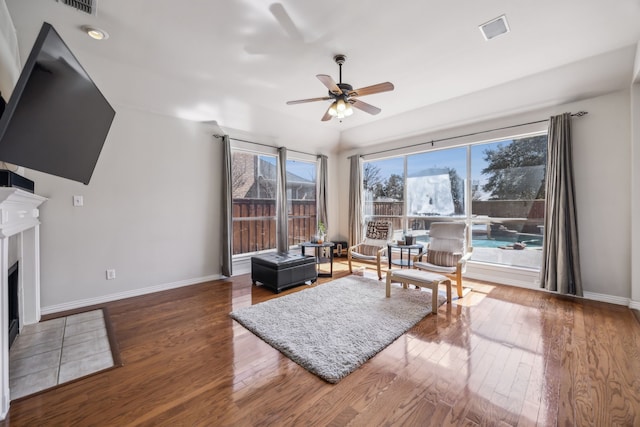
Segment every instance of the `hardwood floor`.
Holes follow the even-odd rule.
[[[358,426],[401,425],[438,426],[445,425],[640,426],[640,326],[632,311],[623,307],[551,295],[545,292],[467,281],[474,291],[452,304],[441,306],[437,315],[427,316],[408,332],[335,386],[315,377],[246,330],[228,316],[229,311],[278,296],[265,289],[252,286],[248,274],[229,281],[217,281],[107,304],[124,366],[11,404],[9,416],[0,426],[87,425],[234,425],[347,425]],[[336,263],[334,278],[348,274],[345,263]],[[304,285],[278,295],[304,290]]]

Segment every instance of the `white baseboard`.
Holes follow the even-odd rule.
[[[223,276],[217,274],[203,277],[189,279],[163,284],[112,294],[80,300],[73,301],[61,304],[43,307],[41,309],[41,314],[44,315],[56,313],[109,302],[163,291],[183,287],[197,284],[209,281],[221,279]]]
[[[233,260],[233,276],[251,273],[251,260],[249,256],[245,258],[238,258]]]
[[[592,300],[614,304],[618,305],[629,306],[630,308],[630,299],[628,298],[610,295],[590,292],[583,292],[583,297],[586,299]]]
[[[492,264],[477,262],[467,262],[467,270],[463,277],[495,283],[531,289],[539,289],[539,271],[526,268],[508,267]]]
[[[630,300],[629,304],[629,308],[631,309],[640,310],[640,302],[638,301],[636,301]]]

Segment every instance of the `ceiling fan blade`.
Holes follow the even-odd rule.
[[[291,105],[305,103],[311,102],[322,101],[331,99],[333,99],[327,96],[328,97],[320,97],[307,99],[288,101],[286,103],[287,105]]]
[[[353,90],[353,91],[349,92],[349,96],[353,97],[358,96],[362,96],[385,92],[394,90],[394,85],[389,82],[381,83]]]
[[[331,76],[327,75],[320,74],[316,76],[331,92],[337,95],[341,95],[343,93]]]
[[[303,41],[304,39],[301,33],[281,3],[274,3],[269,6],[269,10],[278,22],[283,29],[291,39],[298,41]]]
[[[373,115],[375,115],[381,112],[381,109],[379,108],[364,102],[357,99],[352,99],[348,101],[354,106],[352,107],[354,107]]]
[[[329,113],[331,106],[327,109],[327,110],[324,115],[321,119],[321,121],[327,121],[331,120],[333,116],[332,117]]]

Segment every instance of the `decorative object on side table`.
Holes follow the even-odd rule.
[[[322,244],[326,239],[326,227],[322,221],[318,221],[318,238],[316,243]]]
[[[319,221],[318,224],[317,228],[317,232],[315,235],[311,237],[310,242],[311,243],[317,244],[321,244],[325,242],[326,238],[326,228],[323,222]]]

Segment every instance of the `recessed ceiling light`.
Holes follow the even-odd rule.
[[[86,25],[81,27],[83,31],[84,31],[92,38],[98,40],[104,40],[109,38],[109,36],[107,32],[99,28],[91,26],[86,26]]]
[[[510,29],[506,19],[506,14],[499,17],[491,20],[479,26],[479,28],[483,36],[487,41],[510,31]]]

